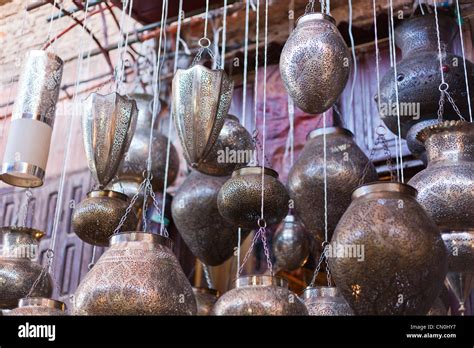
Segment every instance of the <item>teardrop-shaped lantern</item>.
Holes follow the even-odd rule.
[[[237,245],[238,239],[237,226],[232,224],[225,220],[219,213],[217,205],[217,199],[218,193],[223,184],[227,181],[228,177],[218,177],[206,175],[198,172],[192,172],[178,189],[172,202],[172,214],[173,220],[179,232],[186,244],[194,255],[207,265],[216,266],[221,264],[233,255],[235,246]],[[242,231],[242,237],[245,238],[250,231]]]
[[[93,92],[84,102],[84,112],[82,116],[82,126],[84,145],[89,168],[94,178],[100,186],[105,187],[116,174],[120,164],[128,148],[134,133],[138,111],[137,106],[135,101],[126,97],[122,96],[117,93],[112,93],[104,96]]]
[[[235,287],[221,296],[216,303],[213,310],[215,315],[263,316],[267,316],[271,315],[276,316],[301,316],[308,315],[308,311],[302,301],[293,293],[288,288],[287,282],[283,279],[266,275],[243,276],[236,280]]]
[[[352,310],[347,302],[341,295],[339,291],[336,287],[330,287],[323,286],[319,287],[310,287],[306,288],[303,294],[304,302],[308,310],[309,315],[316,316],[348,316],[353,315]]]
[[[136,203],[139,207],[143,205],[143,198],[138,191],[140,184],[144,179],[143,174],[147,168],[147,162],[149,151],[149,143],[152,121],[152,106],[153,96],[146,94],[133,94],[129,96],[137,102],[138,112],[136,128],[128,150],[118,169],[117,176],[109,186],[112,190],[124,193],[131,199],[137,192],[140,196]],[[164,185],[166,168],[168,138],[159,132],[157,125],[162,111],[166,110],[166,104],[161,102],[162,109],[157,117],[154,128],[151,149],[152,162],[151,167],[152,179],[151,181],[154,191],[161,191]],[[169,160],[168,167],[167,184],[169,187],[173,183],[177,176],[179,171],[179,157],[176,149],[172,142],[170,145]]]
[[[5,313],[4,315],[9,316],[62,316],[66,315],[66,307],[63,302],[47,298],[37,297],[30,297],[28,298],[24,298],[19,300],[18,307]]]
[[[75,293],[75,299],[73,305],[73,314],[82,315],[191,315],[196,314],[196,303],[192,288],[171,248],[172,244],[170,239],[159,235],[142,232],[125,232],[113,236],[110,241],[110,246],[80,283]]]
[[[440,233],[435,223],[416,200],[416,190],[408,185],[392,182],[378,182],[359,187],[354,191],[351,204],[339,221],[328,249],[328,257],[331,274],[338,288],[353,310],[356,315],[426,315],[440,293],[447,270],[447,255]]]
[[[289,194],[294,203],[295,214],[300,218],[308,232],[314,235],[321,243],[324,239],[325,214],[324,201],[324,134],[326,134],[326,146],[327,152],[326,161],[327,199],[328,209],[327,213],[328,235],[329,240],[339,220],[351,202],[351,193],[362,183],[367,183],[377,180],[377,174],[374,166],[356,143],[351,132],[345,128],[337,127],[329,127],[312,130],[308,135],[306,143],[298,159],[290,171],[288,178]]]
[[[278,179],[278,173],[272,169],[259,167],[244,167],[233,172],[232,176],[222,187],[219,192],[217,203],[220,214],[229,222],[240,227],[247,228],[258,228],[258,221],[261,217],[262,189],[262,177],[263,175],[264,219],[268,225],[272,225],[277,224],[282,221],[288,212],[289,206],[288,202],[289,198],[286,188]]]
[[[227,75],[224,70],[212,70],[200,65],[196,65],[188,69],[178,69],[173,79],[172,86],[172,104],[174,122],[183,148],[185,158],[192,167],[196,167],[207,156],[218,137],[223,126],[230,106],[234,83]]]
[[[304,111],[311,114],[323,113],[333,105],[344,89],[350,74],[352,62],[351,54],[335,24],[335,20],[331,16],[320,13],[308,13],[299,18],[296,26],[285,44],[280,57],[280,71],[283,82],[288,93],[298,107]]]
[[[246,166],[253,158],[254,145],[252,137],[248,131],[241,125],[238,118],[232,115],[227,115],[224,125],[216,142],[209,153],[201,163],[195,169],[205,174],[218,176],[229,175],[236,169]]]
[[[287,271],[293,271],[303,266],[306,262],[309,256],[311,248],[311,240],[301,223],[298,222],[293,215],[288,214],[275,233],[273,240],[273,251],[276,261],[277,266]]]

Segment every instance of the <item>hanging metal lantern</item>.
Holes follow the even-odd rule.
[[[17,97],[16,98],[2,164],[1,173],[2,180],[8,184],[21,187],[37,187],[42,185],[47,164],[56,108],[61,82],[63,67],[63,61],[55,54],[40,50],[31,50],[27,55],[19,81]]]
[[[324,135],[326,133],[326,144],[327,154],[326,159],[327,195],[328,211],[327,209],[328,236],[329,240],[340,218],[350,204],[352,191],[362,183],[367,183],[377,180],[377,174],[375,168],[361,149],[356,144],[350,131],[339,127],[329,127],[325,129],[316,129],[308,134],[306,143],[298,159],[290,171],[288,178],[289,194],[294,203],[295,214],[300,218],[307,230],[320,242],[324,240],[325,213],[324,204]]]
[[[87,243],[98,246],[108,246],[110,237],[112,236],[114,231],[119,224],[121,219],[124,215],[129,204],[127,196],[118,192],[106,190],[101,190],[97,191],[92,191],[88,193],[86,198],[79,203],[74,209],[71,222],[73,230],[80,239]],[[136,229],[138,223],[137,218],[134,212],[130,212],[121,230],[132,231]]]
[[[41,265],[32,261],[37,257],[38,242],[45,233],[34,229],[23,227],[9,226],[0,228],[0,235],[2,238],[2,254],[0,257],[0,308],[7,309],[14,308],[18,305],[18,301],[28,295],[42,297],[50,297],[52,293],[52,280],[49,274],[43,272],[44,270]],[[29,293],[33,286],[35,280],[38,280],[37,286]]]
[[[211,149],[209,153],[195,169],[205,174],[220,176],[230,175],[234,170],[246,166],[252,160],[253,156],[254,146],[252,137],[248,131],[241,125],[238,118],[232,115],[227,115],[224,125],[215,144]]]
[[[262,315],[285,316],[300,316],[309,315],[305,306],[297,296],[289,290],[287,282],[283,279],[266,275],[243,276],[236,280],[235,287],[221,296],[216,303],[213,310],[215,315],[247,315],[258,316]]]
[[[262,167],[244,167],[233,172],[232,176],[222,187],[219,192],[217,202],[220,214],[229,222],[240,227],[247,228],[257,228],[261,213],[262,177]],[[288,205],[289,197],[286,189],[282,183],[278,180],[278,173],[271,169],[263,168],[264,184],[264,217],[267,224],[272,225],[277,224],[282,221],[288,212]]]
[[[143,175],[147,168],[147,161],[149,152],[148,148],[153,114],[151,108],[153,96],[146,94],[132,94],[130,97],[137,102],[138,112],[136,128],[128,150],[118,169],[117,178],[115,178],[109,186],[112,190],[124,193],[131,199],[136,194],[141,183],[144,179]],[[152,179],[151,181],[154,191],[159,191],[163,190],[165,178],[168,138],[159,132],[158,127],[154,127],[151,152],[152,160],[152,169],[151,167]],[[173,184],[179,172],[179,157],[176,149],[172,143],[170,143],[169,162],[167,180],[167,186]],[[137,204],[141,204],[144,198],[140,197],[141,199],[137,200]],[[154,125],[158,125],[157,121]]]
[[[196,303],[192,288],[172,250],[172,241],[164,236],[142,232],[125,232],[113,236],[110,241],[110,248],[105,251],[94,266],[80,283],[75,293],[75,297],[73,313],[79,315],[196,315]]]
[[[293,271],[303,266],[306,262],[309,256],[311,248],[311,241],[302,225],[297,221],[293,215],[289,214],[286,217],[275,233],[273,240],[273,251],[276,261],[277,266],[287,271]]]
[[[298,107],[304,111],[311,114],[322,113],[330,108],[341,94],[347,83],[350,73],[352,62],[351,54],[335,24],[335,20],[331,16],[321,13],[307,13],[298,19],[296,27],[285,44],[280,57],[280,71],[283,82],[288,93]]]
[[[227,75],[224,70],[211,70],[201,65],[196,65],[186,70],[178,69],[173,79],[172,86],[172,106],[174,121],[183,149],[186,160],[195,169],[210,152],[218,137],[224,124],[230,106],[234,83]]]
[[[469,272],[474,273],[474,230],[469,230],[467,231],[454,231],[441,234],[446,247],[448,256],[448,272]]]
[[[199,288],[193,287],[193,291],[196,299],[197,307],[197,316],[208,316],[212,315],[212,310],[214,305],[218,298],[218,293],[216,290],[207,288]]]
[[[104,96],[93,92],[84,102],[84,112],[82,118],[82,125],[84,145],[89,168],[94,178],[101,187],[105,187],[112,179],[116,174],[120,164],[129,146],[135,130],[138,109],[135,101],[116,93],[112,93]]]
[[[18,307],[11,310],[3,315],[10,316],[62,316],[66,315],[66,307],[64,303],[60,301],[54,300],[48,298],[36,297],[31,297],[27,298],[23,298],[19,300]]]
[[[219,190],[229,177],[218,177],[210,176],[197,172],[192,172],[180,187],[176,193],[172,203],[172,214],[173,220],[179,232],[186,244],[193,253],[198,258],[207,265],[216,266],[221,264],[232,256],[238,240],[237,226],[225,221],[219,213],[217,205],[217,198]],[[242,237],[245,238],[250,231],[242,231]]]
[[[441,76],[438,46],[436,18],[433,13],[402,20],[400,25],[395,29],[395,38],[397,46],[401,49],[403,59],[397,63],[397,78],[401,136],[405,139],[411,127],[420,122],[431,119],[438,119],[437,113],[439,108]],[[468,105],[465,82],[463,58],[453,54],[452,45],[453,40],[457,33],[458,27],[454,19],[438,12],[439,35],[443,52],[443,62],[442,67],[445,81],[449,86],[448,91],[462,114],[468,111]],[[383,121],[393,133],[398,134],[397,102],[395,85],[394,68],[392,68],[382,77],[379,106],[379,112]],[[444,118],[453,119],[457,117],[450,103],[445,103]],[[472,79],[474,73],[473,64],[466,60],[468,79]],[[470,102],[474,104],[474,90],[470,89]]]
[[[319,287],[310,287],[306,288],[303,294],[304,303],[308,310],[309,315],[316,316],[349,316],[353,315],[352,310],[347,302],[341,295],[339,291],[336,287],[330,287],[323,286]]]
[[[459,230],[474,229],[474,212],[472,208],[474,204],[474,123],[460,121],[445,121],[445,122],[426,128],[419,134],[419,139],[424,143],[427,153],[428,164],[427,168],[416,174],[408,183],[418,190],[417,200],[432,217],[441,230]]]
[[[332,276],[343,296],[348,302],[356,315],[426,315],[441,290],[443,281],[447,271],[447,257],[444,245],[436,225],[416,200],[416,190],[411,186],[399,183],[384,183],[380,182],[362,186],[354,191],[352,203],[342,217],[333,235],[328,253],[329,264]]]

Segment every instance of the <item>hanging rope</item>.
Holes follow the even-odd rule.
[[[375,132],[376,137],[370,153],[369,158],[365,167],[362,175],[359,182],[359,186],[363,184],[373,159],[377,150],[377,146],[382,145],[386,158],[387,164],[387,168],[389,169],[391,181],[394,181],[393,164],[392,165],[391,153],[387,142],[385,138],[386,131],[386,127],[380,121],[378,126],[376,127]],[[380,90],[380,52],[378,44],[378,34],[377,21],[376,4],[376,0],[372,0],[373,9],[374,31],[375,52],[376,62],[377,97],[378,109],[380,111]],[[389,38],[389,43],[391,42]],[[389,33],[391,32],[389,29]]]
[[[56,246],[58,229],[62,210],[62,206],[65,183],[66,170],[70,152],[72,135],[72,117],[70,117],[67,128],[68,130],[66,140],[65,154],[64,156],[59,184],[57,199],[51,235],[51,242],[50,247],[46,252],[47,261],[40,274],[33,284],[29,292],[26,297],[30,297],[38,285],[42,280],[49,273],[53,279],[54,284],[54,271],[53,267],[54,253]],[[83,65],[84,41],[86,41],[84,37],[84,31],[82,31],[82,37],[80,41],[80,47],[77,59],[78,60],[77,67],[77,77],[75,83],[73,98],[74,112],[78,110],[77,104],[78,100],[79,84],[82,75]],[[85,26],[88,18],[89,0],[87,0],[84,8],[85,18],[84,16],[83,26]]]
[[[53,19],[54,9],[56,8],[57,4],[57,0],[54,0],[53,5],[51,9],[49,19],[50,21],[48,27],[47,41],[45,42],[49,42],[51,38],[53,22],[54,22]],[[54,53],[54,41],[50,46]],[[61,4],[60,5],[61,7]]]
[[[167,145],[166,158],[165,170],[163,191],[162,202],[162,207],[163,213],[161,219],[160,233],[163,234],[165,226],[164,219],[164,214],[166,203],[166,192],[168,184],[169,163],[171,144],[171,137],[172,123],[171,116],[173,113],[173,104],[171,104],[169,116]],[[179,0],[179,10],[178,23],[176,35],[176,41],[173,72],[175,74],[177,70],[178,64],[179,45],[182,22],[182,10],[183,0]]]
[[[467,66],[466,60],[464,43],[462,25],[462,20],[460,11],[459,0],[456,0],[457,22],[458,20],[459,34],[460,38],[463,61],[464,72],[467,97],[469,112],[470,122],[473,122],[473,118],[472,111],[470,93],[470,88],[468,79]]]
[[[400,175],[399,180],[404,184],[404,174],[403,153],[401,133],[401,126],[399,100],[398,81],[397,62],[395,41],[395,37],[394,32],[395,34],[394,25],[393,2],[394,1],[390,0],[390,23],[392,35],[392,41],[390,44],[392,45],[393,63],[394,61],[393,69],[395,90],[396,106],[397,116],[398,138],[399,165]]]
[[[294,103],[292,98],[288,94],[287,99],[287,105],[289,125],[289,129],[288,136],[286,141],[285,150],[283,157],[283,162],[285,166],[288,158],[290,163],[289,167],[292,168],[294,161]],[[289,36],[293,30],[294,26],[294,16],[292,15],[289,21]],[[290,0],[289,13],[294,14],[294,0]]]
[[[242,126],[245,127],[246,123],[246,109],[247,87],[248,65],[248,46],[249,24],[250,0],[246,0],[245,18],[245,22],[244,45],[244,61],[243,76],[242,99]],[[240,227],[238,229],[238,240],[237,244],[236,257],[237,261],[236,274],[236,278],[239,277],[241,249],[241,243],[242,231]]]
[[[221,67],[224,68],[225,64],[226,43],[227,27],[227,0],[224,0],[223,20],[222,42],[221,61]]]
[[[257,222],[259,228],[253,237],[251,245],[245,256],[237,274],[239,276],[241,273],[254,248],[256,241],[261,238],[263,245],[267,264],[267,268],[270,274],[273,276],[273,267],[270,256],[266,234],[266,229],[267,225],[264,216],[264,170],[265,168],[262,160],[261,169],[261,180],[262,184],[261,189],[261,212],[260,217]],[[262,129],[262,159],[265,155],[266,119],[266,88],[267,66],[268,44],[268,0],[265,0],[265,23],[264,46],[264,69],[263,92],[263,107],[262,120],[263,124]],[[255,106],[254,110],[255,114],[255,127],[257,123],[257,109],[256,104],[258,100],[256,96],[255,101]],[[259,23],[258,16],[259,0],[257,0],[257,26],[256,30],[258,34]],[[258,58],[256,58],[256,79],[258,74]],[[255,90],[257,95],[258,86],[256,82]],[[258,47],[258,42],[256,46]]]
[[[349,103],[349,109],[348,113],[349,117],[351,117],[353,108],[353,102],[356,82],[357,80],[357,75],[358,69],[357,58],[355,50],[355,43],[352,30],[353,11],[352,6],[352,0],[348,0],[349,8],[349,29],[348,31],[350,39],[351,45],[351,49],[353,61],[353,68],[354,66],[353,75],[351,89]]]
[[[22,19],[19,34],[20,37],[22,37],[24,33],[25,24],[28,13],[28,8],[29,0],[26,0],[23,9]],[[8,114],[9,108],[6,104],[4,113],[1,119],[2,123],[1,126],[0,139],[3,138],[4,134],[6,119]],[[14,80],[15,73],[13,73],[10,80],[8,88],[8,101],[11,100],[13,88]],[[23,52],[17,55],[15,59],[15,63],[14,64],[17,69],[20,69],[21,65],[21,56],[23,56]],[[13,108],[13,102],[12,105]]]

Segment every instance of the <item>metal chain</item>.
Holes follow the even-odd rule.
[[[39,275],[35,280],[26,296],[26,298],[30,297],[31,296],[33,292],[39,284],[46,276],[48,274],[53,262],[54,255],[54,251],[52,249],[48,249],[46,252],[47,262],[45,266],[42,269]]]
[[[390,173],[390,180],[393,181],[395,180],[394,167],[393,165],[391,152],[387,141],[385,137],[386,131],[386,127],[381,124],[376,128],[375,134],[376,132],[377,136],[374,145],[371,150],[369,156],[366,166],[364,168],[363,173],[359,181],[359,185],[362,185],[368,172],[368,170],[372,162],[374,157],[377,150],[377,146],[382,143],[382,148],[386,157],[386,163]]]
[[[19,210],[17,219],[16,224],[18,226],[26,226],[29,205],[31,197],[33,196],[31,188],[27,188],[25,191],[25,194],[23,202]]]
[[[243,268],[248,260],[254,247],[256,242],[260,236],[261,232],[260,228],[255,234],[252,240],[252,242],[240,266],[238,272],[239,277],[241,273],[243,269]]]
[[[263,226],[261,229],[262,229],[261,235],[263,244],[265,257],[266,257],[267,267],[270,272],[270,273],[273,277],[273,266],[271,261],[270,254],[268,246],[268,244],[266,236],[266,230]]]
[[[310,0],[306,6],[305,10],[305,14],[312,13],[316,12],[315,11],[315,0]]]
[[[203,269],[207,285],[209,289],[214,289],[213,283],[212,281],[208,267],[205,263],[201,262]]]
[[[139,196],[139,194],[143,189],[144,188],[146,183],[146,179],[141,182],[141,183],[138,188],[136,193],[135,194],[132,198],[125,212],[121,218],[118,225],[117,226],[112,234],[116,234],[120,231],[124,224],[126,220],[137,200]]]
[[[325,244],[325,242],[323,242],[324,247],[319,259],[317,266],[314,271],[312,279],[310,283],[310,287],[314,287],[318,274],[319,274],[322,263],[323,262],[325,257],[328,244]]]
[[[258,166],[260,162],[258,154],[260,150],[260,152],[262,152],[264,159],[264,161],[267,167],[271,167],[270,161],[265,153],[263,153],[263,147],[258,137],[259,133],[258,129],[255,128],[252,135],[252,140],[254,144],[255,150],[255,165]]]

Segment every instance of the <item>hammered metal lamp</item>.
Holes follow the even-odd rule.
[[[42,186],[48,157],[56,107],[62,75],[63,61],[55,54],[41,50],[33,50],[28,53],[19,82],[18,93],[13,110],[11,123],[2,163],[1,174],[2,180],[8,184],[20,187],[37,187]]]

